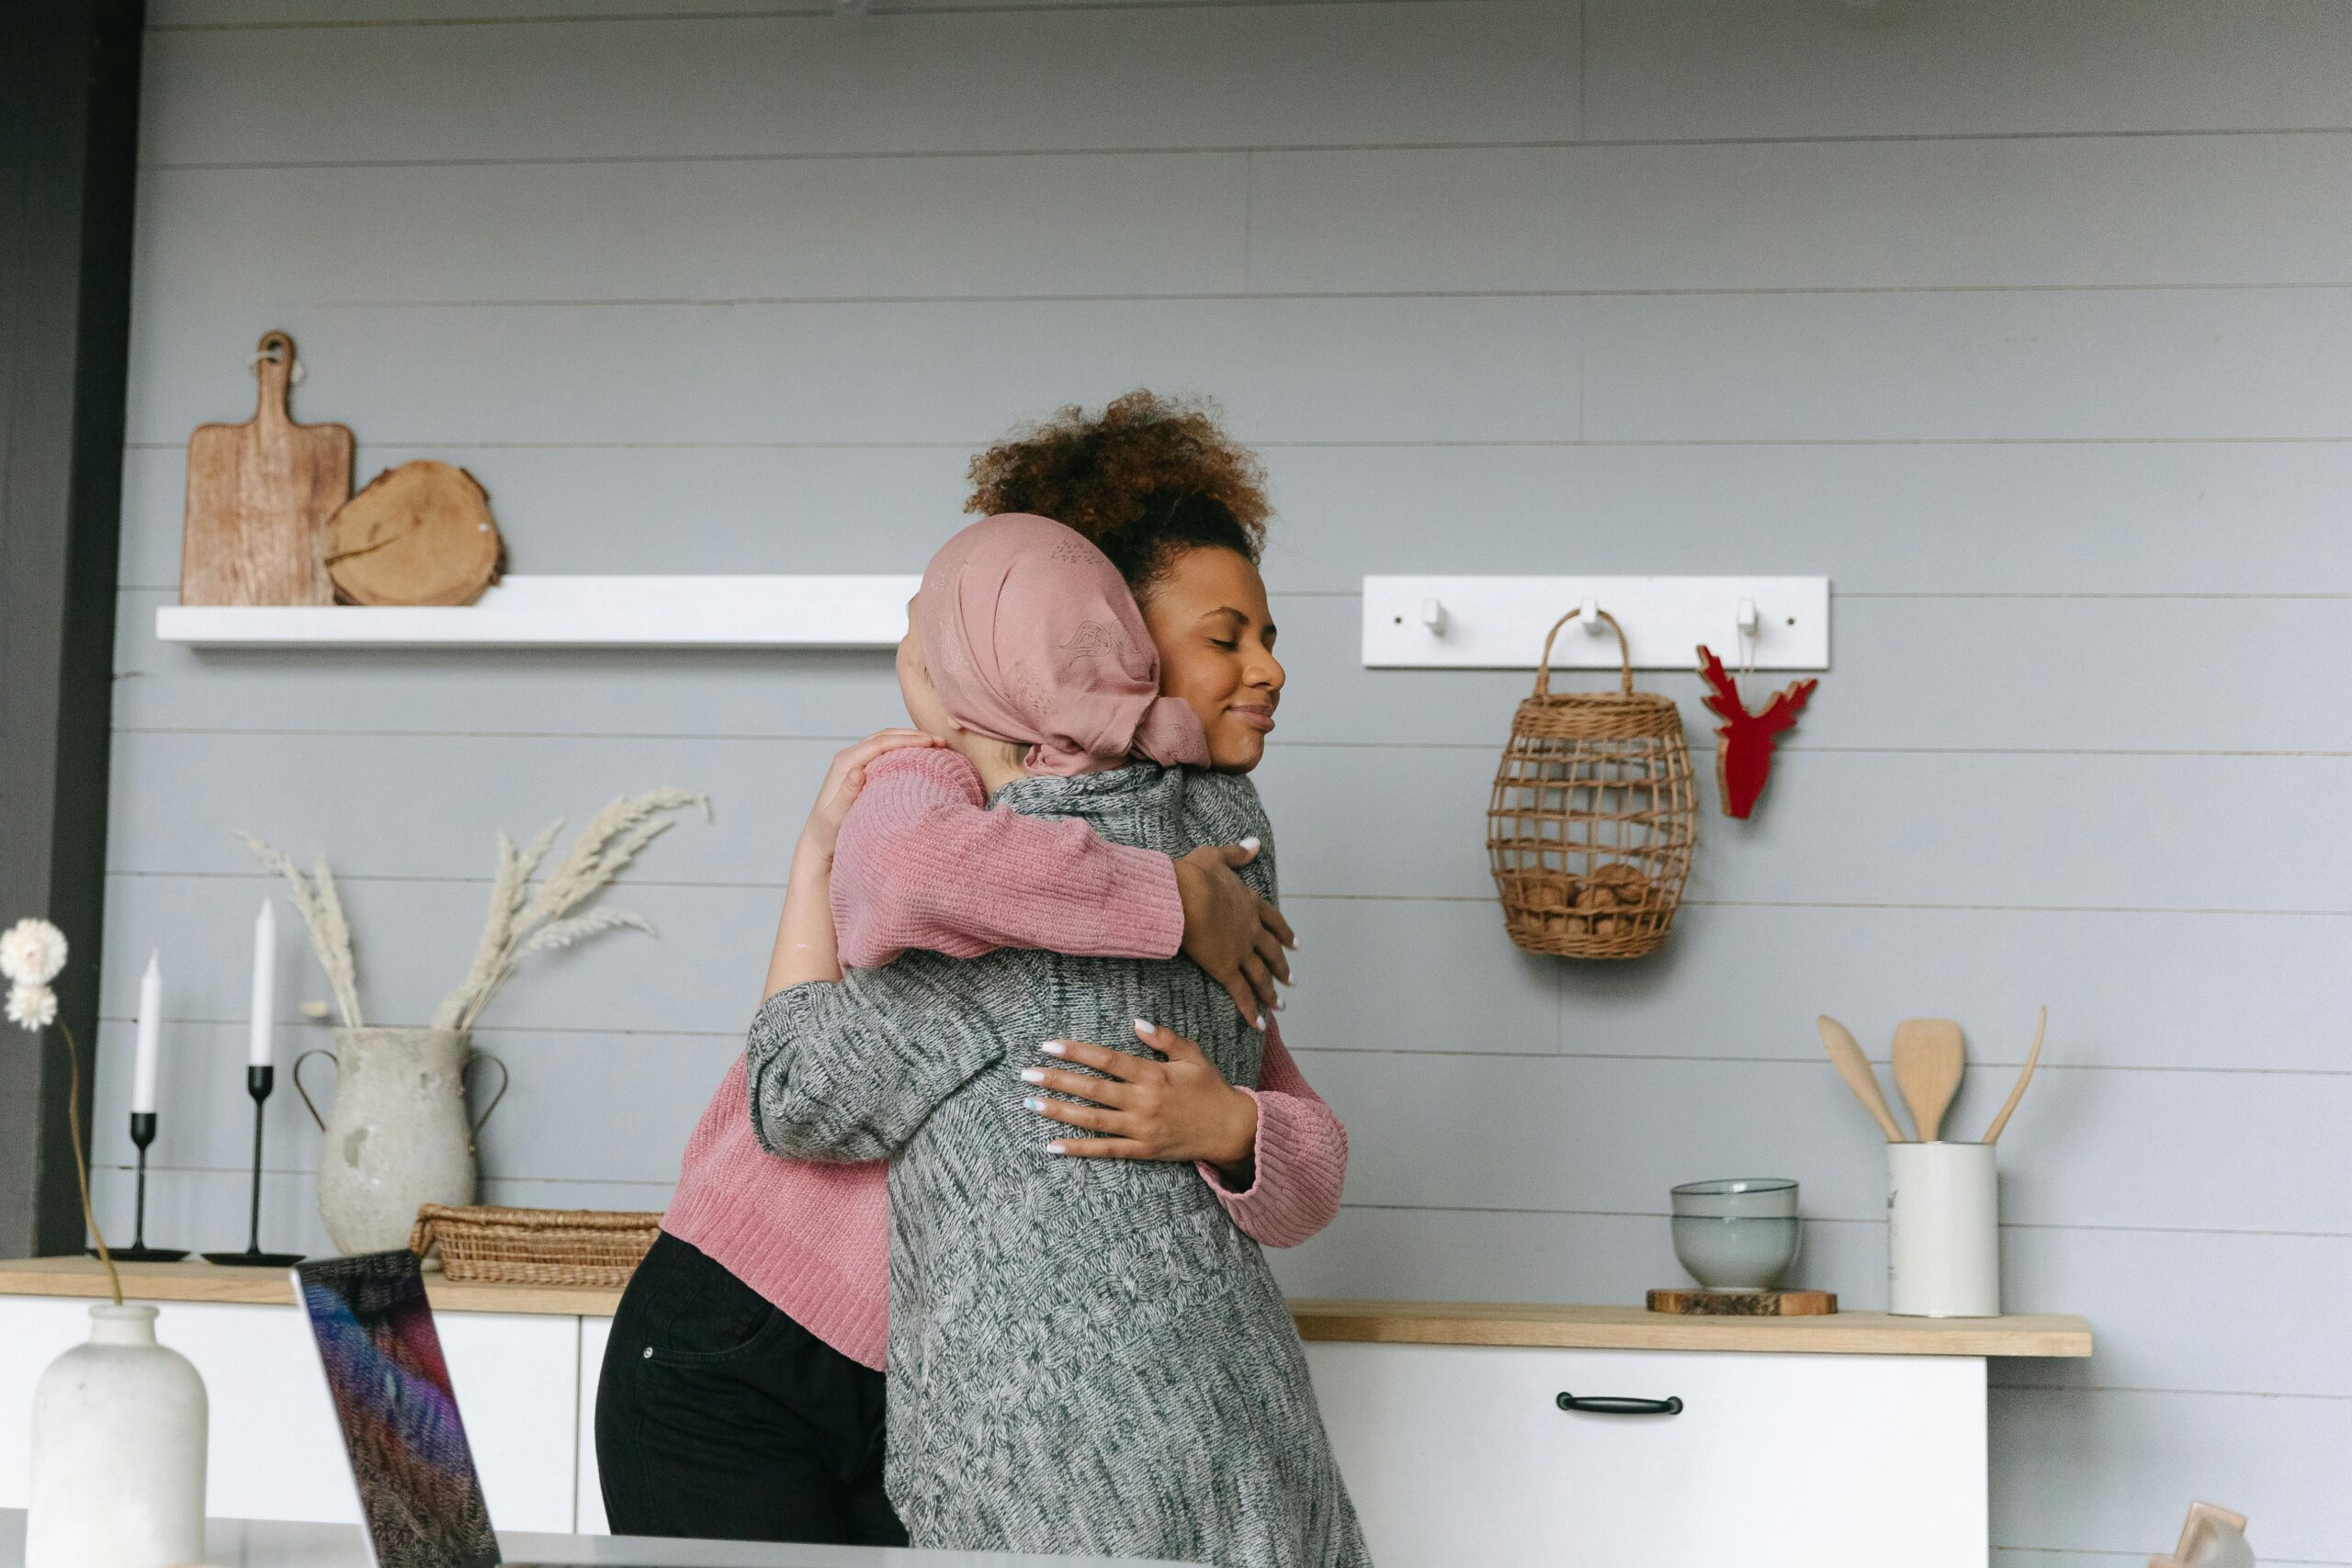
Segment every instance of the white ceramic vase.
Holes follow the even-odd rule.
[[[29,1504],[25,1568],[177,1568],[203,1561],[208,1419],[207,1393],[201,1377],[187,1359],[154,1338],[155,1306],[93,1304],[91,1338],[59,1356],[42,1374],[33,1400]]]
[[[468,1032],[410,1028],[336,1029],[334,1052],[307,1051],[294,1064],[295,1085],[322,1132],[316,1195],[322,1221],[336,1248],[346,1254],[389,1251],[408,1246],[421,1204],[469,1205],[474,1201],[478,1174],[474,1136],[505,1091],[505,1067],[494,1058],[472,1052]],[[322,1119],[302,1083],[300,1067],[314,1055],[336,1063],[336,1086],[332,1111]],[[501,1089],[479,1119],[468,1120],[464,1077],[477,1060],[498,1066]]]

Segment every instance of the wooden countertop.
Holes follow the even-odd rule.
[[[1860,1311],[1812,1317],[1764,1318],[1679,1316],[1628,1306],[1292,1300],[1290,1306],[1306,1340],[1586,1348],[2086,1359],[2092,1352],[2092,1332],[2086,1319],[2069,1314],[2015,1314],[1976,1319],[1929,1319]]]
[[[175,1263],[118,1263],[126,1300],[243,1304],[297,1304],[288,1269],[220,1266],[192,1260]],[[428,1300],[435,1310],[558,1315],[610,1316],[622,1294],[618,1289],[450,1281],[435,1271],[425,1275]],[[105,1298],[107,1292],[104,1268],[92,1258],[59,1257],[0,1262],[0,1294]]]
[[[2012,1314],[1988,1319],[1921,1319],[1869,1311],[1786,1319],[1681,1317],[1620,1306],[1295,1300],[1290,1303],[1303,1338],[1313,1341],[1624,1349],[2084,1359],[2092,1353],[2092,1332],[2084,1318],[2063,1314]],[[156,1301],[293,1305],[292,1287],[283,1271],[188,1263],[119,1265],[126,1298]],[[458,1282],[427,1274],[427,1295],[436,1310],[609,1317],[621,1292],[605,1288]],[[0,1294],[96,1298],[105,1294],[104,1272],[94,1258],[57,1258],[0,1262]]]

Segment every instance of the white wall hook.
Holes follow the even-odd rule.
[[[1760,613],[1755,599],[1742,597],[1737,603],[1736,626],[1740,637],[1752,640],[1757,638],[1760,632]]]
[[[1604,624],[1600,619],[1600,605],[1596,598],[1585,598],[1580,603],[1578,619],[1587,637],[1599,637],[1605,629]]]
[[[1445,607],[1438,598],[1430,597],[1422,599],[1419,617],[1422,625],[1433,635],[1443,636],[1446,630],[1448,619]]]

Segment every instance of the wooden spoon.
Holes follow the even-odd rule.
[[[1984,1135],[1982,1142],[1987,1145],[1996,1143],[2019,1102],[2037,1065],[2046,1024],[2047,1010],[2046,1006],[2040,1010],[2035,1039],[2016,1085]]]
[[[1879,1124],[1889,1143],[1909,1142],[1894,1119],[1869,1061],[1851,1033],[1839,1021],[1824,1015],[1817,1018],[1817,1028],[1829,1058],[1850,1091]]]
[[[1894,1073],[1898,1090],[1910,1111],[1920,1142],[1939,1142],[1940,1126],[1960,1085],[1964,1064],[1964,1043],[1960,1026],[1951,1020],[1907,1020],[1897,1025],[1892,1047]]]

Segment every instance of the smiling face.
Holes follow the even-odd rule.
[[[1199,716],[1208,739],[1212,766],[1220,772],[1249,773],[1261,761],[1286,675],[1273,653],[1276,635],[1262,579],[1254,564],[1234,550],[1205,546],[1187,550],[1171,560],[1148,586],[1141,608],[1160,658],[1163,694],[1184,701]]]

